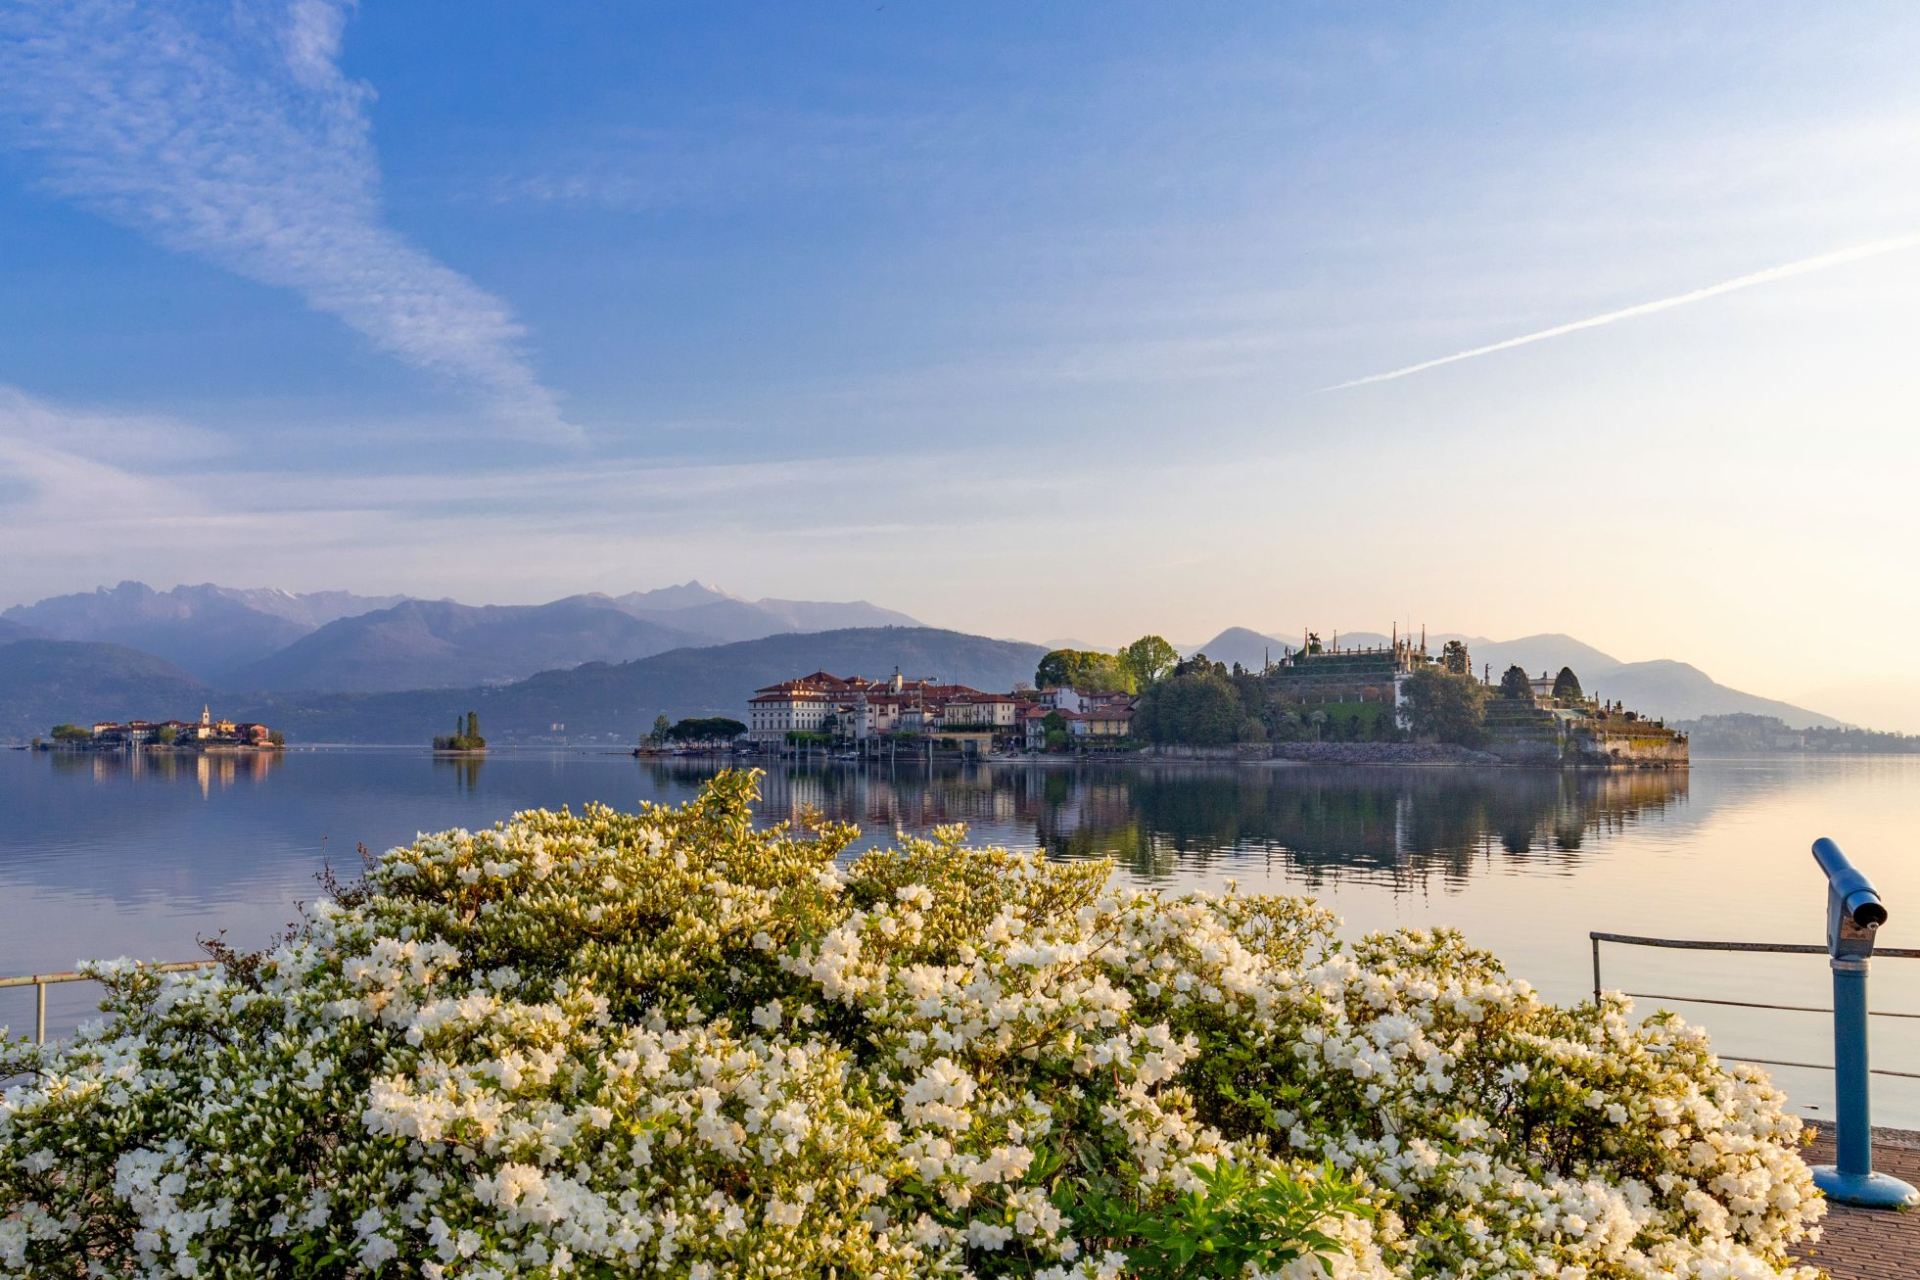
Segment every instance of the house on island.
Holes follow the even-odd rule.
[[[1132,709],[1130,695],[1061,690],[992,692],[930,678],[911,679],[896,671],[888,678],[841,677],[822,671],[755,690],[747,705],[748,739],[758,746],[786,745],[794,734],[816,734],[853,747],[878,739],[912,739],[951,742],[970,752],[1028,745],[1036,740],[1033,722],[1057,711],[1070,723],[1075,736],[1124,737]],[[1037,739],[1044,746],[1044,728]]]
[[[209,707],[203,706],[202,716],[195,722],[172,720],[158,722],[135,720],[124,722],[101,721],[93,724],[87,746],[104,750],[145,748],[149,746],[202,747],[244,747],[267,748],[279,745],[273,730],[265,724],[213,718]]]

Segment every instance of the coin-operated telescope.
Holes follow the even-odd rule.
[[[1832,1201],[1866,1206],[1895,1207],[1920,1205],[1920,1191],[1900,1180],[1872,1170],[1868,1035],[1867,975],[1878,929],[1888,920],[1888,912],[1874,888],[1831,839],[1821,838],[1812,845],[1812,855],[1828,880],[1827,940],[1833,977],[1837,1156],[1835,1165],[1814,1168],[1814,1181]]]

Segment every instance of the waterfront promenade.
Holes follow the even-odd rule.
[[[1870,1210],[1830,1204],[1822,1239],[1800,1253],[1803,1261],[1825,1267],[1834,1280],[1900,1280],[1920,1276],[1920,1211]],[[1920,1186],[1920,1132],[1875,1130],[1874,1168]],[[1831,1163],[1834,1158],[1832,1127],[1820,1125],[1817,1140],[1805,1155],[1809,1164]]]

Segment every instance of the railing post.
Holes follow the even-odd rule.
[[[1602,991],[1600,939],[1597,933],[1590,933],[1590,938],[1592,954],[1593,992],[1596,1008],[1600,1005]]]
[[[1836,1165],[1815,1168],[1815,1182],[1831,1201],[1871,1207],[1896,1208],[1920,1204],[1920,1192],[1907,1183],[1872,1170],[1867,978],[1876,933],[1889,914],[1867,878],[1851,865],[1836,843],[1826,837],[1815,842],[1811,853],[1829,881],[1827,939],[1833,977],[1836,1126]]]
[[[35,1040],[36,1045],[43,1045],[45,1041],[46,1007],[46,984],[38,981],[35,985],[36,993],[36,1007]]]

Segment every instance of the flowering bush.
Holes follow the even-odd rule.
[[[57,1050],[8,1046],[0,1072],[24,1078],[0,1102],[0,1273],[33,1275],[795,1277],[1251,1275],[1305,1277],[1811,1277],[1786,1260],[1821,1212],[1780,1094],[1754,1069],[1720,1065],[1702,1034],[1665,1014],[1634,1026],[1624,1000],[1559,1010],[1451,933],[1411,931],[1340,944],[1330,914],[1301,899],[1238,895],[1168,897],[1115,884],[1106,867],[964,847],[958,829],[844,862],[851,827],[752,828],[753,776],[725,773],[684,809],[525,813],[490,831],[441,833],[387,853],[362,886],[313,907],[281,946],[198,974],[162,976],[123,961],[101,966],[108,1016]]]

